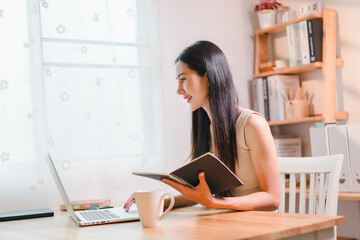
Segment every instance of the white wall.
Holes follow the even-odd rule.
[[[253,28],[251,18],[255,16],[252,10],[253,6],[253,2],[249,0],[245,1],[235,0],[188,0],[174,1],[165,0],[160,1],[161,21],[161,30],[163,73],[164,105],[168,164],[170,168],[178,166],[187,158],[190,152],[190,143],[191,113],[189,107],[181,96],[176,95],[177,83],[175,77],[174,60],[183,49],[198,40],[208,40],[213,42],[219,46],[225,54],[229,62],[239,98],[240,104],[245,107],[249,107],[248,86],[248,81],[252,79],[253,67]]]

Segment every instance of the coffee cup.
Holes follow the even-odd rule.
[[[144,228],[156,227],[160,225],[162,217],[172,209],[174,205],[175,200],[173,195],[164,191],[156,189],[150,190],[143,190],[135,191],[135,200],[139,213],[141,223]],[[164,200],[166,196],[170,196],[170,203],[167,209],[163,212],[164,204]]]

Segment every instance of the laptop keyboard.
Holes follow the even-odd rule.
[[[99,211],[88,211],[80,212],[80,213],[87,221],[102,220],[108,220],[110,219],[119,218],[119,216],[108,210],[101,210]]]

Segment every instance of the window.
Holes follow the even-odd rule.
[[[128,160],[135,161],[140,167],[157,165],[163,160],[161,87],[160,82],[160,60],[157,14],[157,6],[152,1],[130,0],[14,0],[4,2],[0,7],[0,112],[0,183],[11,182],[11,174],[24,175],[23,179],[14,179],[14,185],[26,189],[45,181],[38,174],[48,169],[39,168],[37,163],[47,151],[51,152],[57,161],[68,163],[74,160],[81,161],[95,160],[101,163],[110,159],[129,163],[120,170],[128,174],[133,166]],[[9,187],[0,187],[0,195],[4,196],[1,192]],[[29,186],[29,181],[37,184]]]

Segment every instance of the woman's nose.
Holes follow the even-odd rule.
[[[181,82],[178,83],[177,94],[180,95],[181,95],[185,93],[185,90],[184,90]]]

